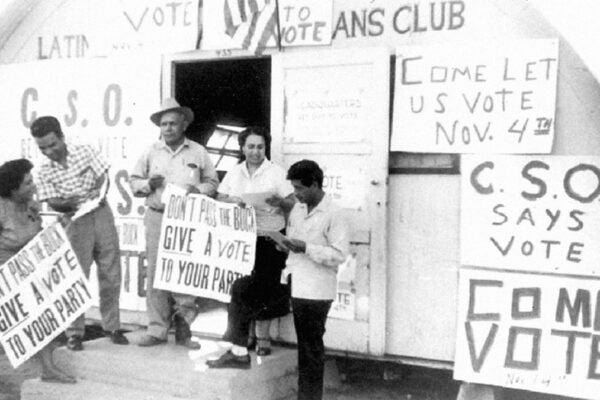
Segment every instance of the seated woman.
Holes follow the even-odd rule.
[[[268,335],[268,323],[260,323],[289,313],[289,291],[286,285],[280,285],[281,270],[285,267],[286,254],[277,250],[275,243],[266,237],[265,231],[282,231],[285,227],[284,212],[289,212],[294,203],[293,188],[286,178],[286,171],[266,158],[271,139],[269,132],[265,128],[251,127],[240,133],[238,140],[242,151],[242,161],[229,171],[219,186],[217,200],[245,205],[244,194],[261,194],[256,197],[266,196],[266,203],[255,205],[258,235],[257,239],[255,264],[251,275],[235,280],[231,290],[231,300],[228,307],[228,327],[223,339],[233,344],[232,349],[217,359],[206,361],[209,368],[250,368],[250,361],[247,348],[250,324],[252,320],[257,320],[257,355],[266,355],[270,353],[270,341]]]
[[[18,159],[7,162],[0,166],[0,265],[4,264],[9,259],[16,254],[32,239],[42,230],[39,204],[32,199],[36,189],[30,172],[33,166],[30,161],[23,159]],[[56,366],[53,361],[53,352],[55,345],[51,342],[40,350],[37,355],[41,362],[42,370],[41,380],[60,383],[76,383],[75,378],[67,374]]]

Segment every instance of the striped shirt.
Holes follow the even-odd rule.
[[[41,166],[36,178],[36,182],[38,197],[38,201],[45,201],[52,198],[67,198],[78,196],[84,199],[88,196],[91,190],[95,188],[97,180],[107,171],[109,164],[100,156],[98,152],[88,145],[79,145],[67,143],[66,167],[55,161],[49,160]]]

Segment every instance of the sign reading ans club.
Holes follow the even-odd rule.
[[[461,254],[457,340],[454,379],[584,398],[597,398],[600,387],[600,280],[598,243],[600,239],[600,157],[584,156],[477,156],[462,157]]]
[[[557,81],[558,41],[554,39],[539,39],[518,41],[500,44],[485,43],[485,47],[476,46],[472,43],[450,46],[446,43],[438,45],[405,47],[397,49],[395,97],[394,102],[394,123],[390,147],[394,151],[437,153],[549,153],[552,147],[554,132],[554,117]]]
[[[67,328],[74,320],[85,312],[92,304],[92,292],[63,228],[57,223],[45,229],[36,236],[20,251],[0,267],[0,342],[12,365],[16,368],[36,353]]]
[[[175,292],[210,298],[226,302],[230,300],[230,289],[234,280],[250,273],[254,265],[256,241],[256,220],[254,208],[215,201],[207,196],[196,194],[188,194],[172,185],[168,185],[163,195],[165,206],[157,259],[154,287]]]

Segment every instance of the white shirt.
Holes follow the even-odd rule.
[[[160,209],[164,208],[161,198],[164,188],[168,182],[183,187],[186,183],[196,186],[201,193],[210,196],[215,193],[218,183],[218,176],[206,150],[202,145],[185,138],[180,147],[174,151],[162,140],[151,145],[139,158],[130,175],[129,182],[134,195],[146,197],[145,204],[151,208]],[[165,177],[164,186],[152,191],[149,185],[149,178],[153,175],[161,175]]]
[[[308,214],[306,203],[296,203],[289,216],[286,234],[289,238],[303,240],[306,244],[306,253],[296,253],[290,252],[287,259],[285,273],[292,273],[292,297],[304,299],[323,300],[333,300],[336,294],[337,286],[336,278],[338,266],[346,260],[350,250],[348,225],[339,207],[334,204],[329,196],[325,196],[315,208]]]
[[[293,193],[294,189],[290,182],[286,178],[286,173],[281,167],[266,158],[252,176],[248,173],[246,161],[236,165],[226,174],[218,189],[219,193],[242,198],[243,200],[245,194],[265,193],[269,196],[276,194],[284,198]],[[259,204],[252,204],[255,208],[257,220],[257,228],[259,232],[270,230],[279,231],[285,227],[285,221],[281,210],[262,202]]]

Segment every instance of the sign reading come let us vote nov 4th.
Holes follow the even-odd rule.
[[[391,141],[391,151],[437,153],[524,153],[541,154],[550,153],[553,141],[558,62],[558,41],[554,39],[530,39],[497,43],[473,43],[402,47],[397,49],[393,127]]]
[[[253,207],[241,207],[234,204],[220,202],[200,194],[186,194],[183,190],[172,185],[168,185],[162,197],[165,204],[165,208],[159,244],[154,284],[155,288],[228,302],[230,298],[230,288],[235,279],[250,273],[254,265],[256,242],[256,217]]]
[[[461,210],[461,259],[456,351],[454,374],[455,379],[582,398],[597,399],[600,392],[600,251],[600,156],[562,156],[474,155],[462,157]]]
[[[20,251],[0,267],[0,342],[12,365],[16,368],[40,350],[63,331],[92,305],[93,297],[92,292],[64,230],[59,223],[50,226],[38,234]]]

